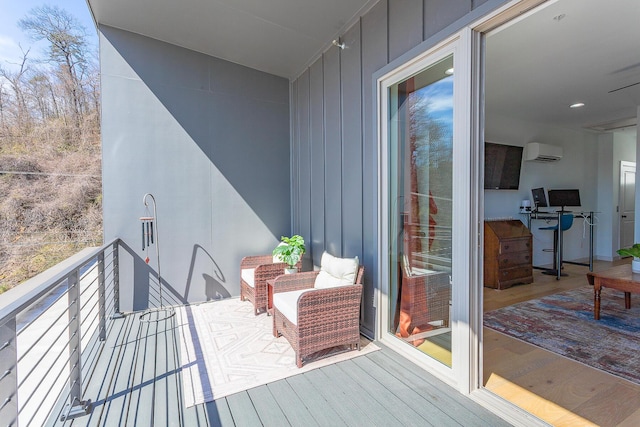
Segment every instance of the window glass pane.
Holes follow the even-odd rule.
[[[453,56],[449,56],[417,74],[389,88],[389,196],[389,240],[391,247],[389,259],[390,282],[390,296],[389,331],[447,366],[451,367],[451,331],[450,327],[452,248],[453,99]]]

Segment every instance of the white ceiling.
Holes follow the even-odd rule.
[[[486,79],[486,95],[487,117],[494,113],[552,125],[578,128],[635,116],[640,100],[640,84],[612,92],[617,89],[640,81],[640,0],[550,0],[544,9],[526,16],[490,35],[487,42]],[[154,38],[290,79],[297,76],[365,11],[378,1],[371,0],[87,0],[97,22]],[[568,105],[579,101],[587,104],[583,109],[569,109]],[[553,19],[563,13],[563,19]]]
[[[96,22],[133,32],[287,78],[295,77],[304,70],[310,60],[316,57],[362,13],[378,0],[87,0]]]
[[[640,0],[560,0],[549,4],[544,8],[488,36],[486,47],[486,98],[487,118],[493,113],[535,122],[573,128],[580,128],[636,116],[640,98]],[[572,109],[568,106],[576,102],[586,103],[583,108]]]

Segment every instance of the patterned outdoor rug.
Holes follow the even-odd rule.
[[[347,345],[313,355],[300,369],[296,367],[294,351],[284,337],[274,338],[272,332],[272,317],[262,314],[255,316],[251,302],[242,302],[237,297],[224,300],[182,307],[176,311],[180,336],[182,373],[185,405],[190,406],[203,403],[317,368],[365,354],[379,349],[376,345],[361,337],[361,351],[348,351]]]
[[[484,325],[497,331],[631,381],[640,384],[640,297],[632,293],[632,309],[624,310],[624,293],[604,288],[601,294],[601,319],[597,321],[593,319],[593,288],[588,286],[580,289],[568,291],[521,303],[489,312],[484,314]]]

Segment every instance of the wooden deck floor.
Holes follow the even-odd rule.
[[[141,322],[139,314],[131,314],[121,319],[113,320],[95,371],[85,373],[87,387],[84,398],[93,400],[93,413],[63,423],[52,419],[52,426],[213,426],[403,426],[408,425],[435,426],[505,426],[509,424],[407,360],[387,348],[366,355],[294,376],[242,392],[202,405],[185,407],[182,395],[179,348],[175,318],[157,322]]]

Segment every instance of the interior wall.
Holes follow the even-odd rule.
[[[635,162],[636,156],[636,130],[630,130],[618,131],[613,133],[613,160],[612,167],[613,175],[612,196],[611,206],[614,208],[611,210],[612,216],[612,227],[611,232],[612,240],[611,257],[617,259],[619,256],[616,251],[621,247],[620,242],[620,234],[619,223],[620,218],[618,206],[619,206],[619,192],[621,161]]]
[[[598,175],[597,190],[597,204],[596,249],[595,256],[599,259],[611,261],[613,256],[614,240],[614,220],[615,218],[613,206],[617,205],[617,187],[615,190],[616,193],[615,202],[613,192],[616,180],[614,178],[614,152],[613,133],[606,133],[598,136],[598,148],[597,152],[598,158],[597,177]]]
[[[636,185],[635,192],[635,213],[640,212],[640,186]],[[635,237],[634,242],[640,242],[640,219],[635,221],[635,226],[634,233]],[[636,125],[636,147],[640,147],[640,131],[638,131],[638,125]],[[636,111],[636,123],[640,123],[640,105],[638,105]],[[640,149],[636,149],[636,166],[640,164]]]
[[[132,33],[100,25],[100,59],[102,87],[103,199],[105,242],[118,237],[125,243],[121,251],[121,309],[139,310],[158,303],[156,250],[161,246],[160,260],[165,302],[177,304],[239,295],[239,267],[242,256],[271,253],[281,237],[291,232],[290,183],[289,81],[284,79]],[[142,251],[140,217],[154,214],[142,204],[144,193],[153,193],[157,203],[156,244]],[[148,256],[149,266],[143,260]]]
[[[602,134],[598,136],[598,147],[597,152],[598,162],[596,174],[598,178],[597,185],[596,232],[596,248],[595,255],[597,259],[609,261],[620,258],[616,252],[620,247],[619,212],[618,208],[619,200],[620,168],[621,161],[635,162],[636,156],[636,133],[633,129]]]
[[[386,66],[398,65],[459,30],[507,1],[466,0],[453,2],[446,0],[381,0],[341,36],[345,49],[333,46],[311,61],[312,65],[292,82],[292,101],[293,205],[292,209],[294,229],[311,242],[307,262],[319,265],[323,250],[342,257],[358,256],[365,267],[364,290],[361,323],[363,332],[373,335],[375,315],[374,289],[382,278],[378,278],[378,159],[374,73]]]
[[[485,190],[485,219],[509,217],[519,219],[526,224],[526,216],[519,213],[519,208],[522,200],[532,200],[531,189],[541,187],[547,189],[559,189],[578,188],[580,192],[582,206],[579,210],[588,211],[598,211],[598,174],[593,172],[598,170],[599,148],[597,135],[586,131],[566,129],[494,115],[486,117],[485,128],[485,141],[509,145],[524,146],[529,142],[538,142],[563,147],[563,156],[561,160],[553,162],[522,161],[519,190]],[[588,258],[589,239],[588,228],[582,219],[576,218],[572,227],[564,235],[564,257],[567,261]],[[548,265],[553,263],[553,253],[541,250],[553,248],[553,232],[538,229],[553,224],[540,220],[534,220],[531,229],[533,236],[533,265]],[[597,246],[597,239],[594,245],[594,253]]]

